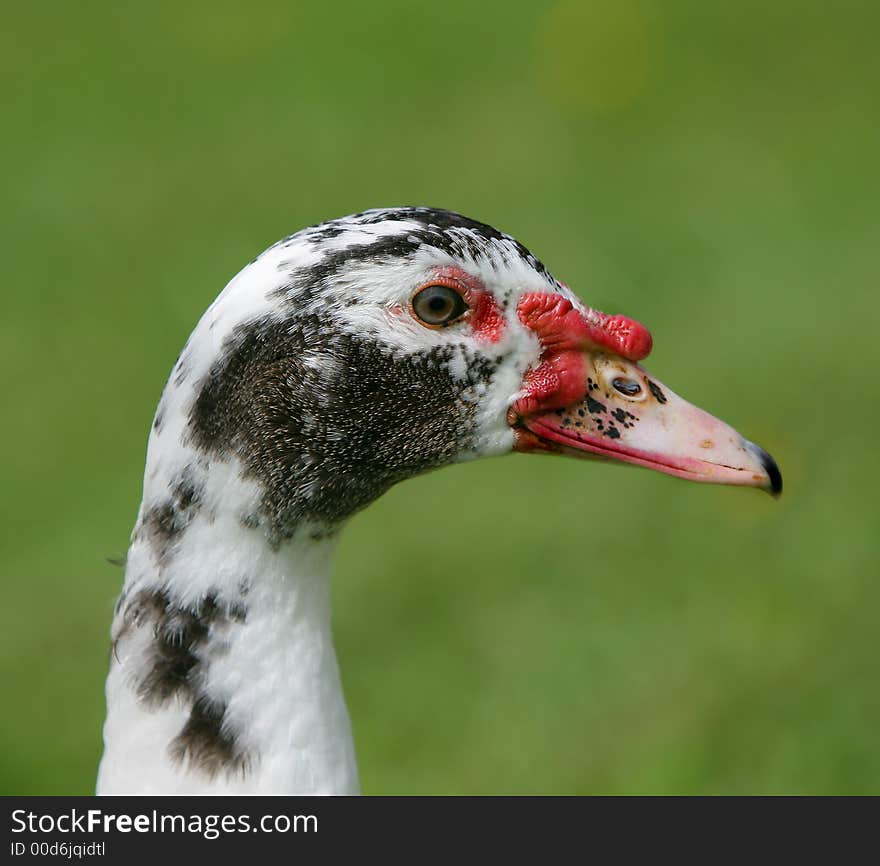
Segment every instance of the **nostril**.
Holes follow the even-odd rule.
[[[628,397],[634,397],[641,393],[642,389],[640,384],[636,381],[632,379],[621,377],[615,377],[612,381],[612,385],[615,390]]]

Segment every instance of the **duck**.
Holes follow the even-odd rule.
[[[639,363],[652,351],[652,334],[635,319],[590,308],[518,240],[489,225],[437,207],[377,208],[310,226],[274,244],[237,274],[207,309],[184,346],[161,394],[148,438],[142,498],[126,555],[124,580],[113,615],[102,754],[96,788],[98,795],[339,795],[360,793],[352,732],[331,631],[331,576],[334,551],[348,519],[404,479],[451,464],[517,452],[619,462],[698,482],[759,488],[779,496],[781,473],[771,456],[725,423],[681,398]]]

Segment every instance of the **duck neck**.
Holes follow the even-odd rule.
[[[239,516],[202,512],[182,521],[186,503],[179,500],[173,514],[166,514],[166,544],[156,545],[156,510],[143,507],[127,559],[125,583],[113,624],[113,650],[106,692],[108,712],[104,730],[105,750],[99,774],[98,793],[260,794],[357,793],[358,781],[349,718],[344,700],[331,633],[331,568],[335,539],[303,528],[281,547],[274,550],[259,527],[244,525]]]

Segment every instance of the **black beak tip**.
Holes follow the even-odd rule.
[[[770,484],[769,492],[775,498],[779,498],[782,492],[783,484],[781,473],[776,462],[772,456],[759,446],[752,442],[747,442],[747,446],[760,461],[769,478]]]
[[[764,450],[759,448],[759,456],[763,466],[770,480],[770,493],[775,498],[779,498],[783,489],[783,483],[781,473],[776,462],[772,456]]]

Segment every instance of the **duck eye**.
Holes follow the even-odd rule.
[[[461,294],[454,289],[444,285],[429,285],[419,290],[412,299],[412,308],[415,315],[422,323],[430,327],[442,327],[451,324],[462,316],[467,311],[468,306]]]

